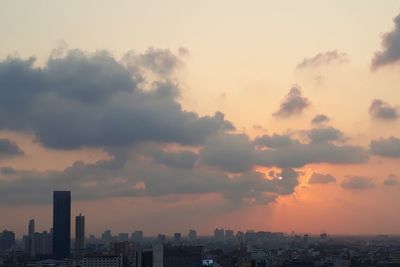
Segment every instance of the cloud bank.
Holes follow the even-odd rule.
[[[382,38],[382,47],[381,51],[376,52],[372,60],[371,67],[374,70],[378,69],[385,66],[397,64],[400,62],[400,15],[399,15],[393,19],[394,24],[394,29],[391,31],[384,34]]]

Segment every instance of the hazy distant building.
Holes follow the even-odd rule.
[[[181,233],[174,233],[174,237],[173,242],[176,244],[180,244],[181,242]]]
[[[218,229],[218,228],[214,230],[214,238],[219,241],[220,241],[224,240],[225,234],[225,233],[224,229]]]
[[[75,218],[75,256],[79,258],[83,256],[85,247],[85,216],[82,216],[80,213],[78,217],[77,215]]]
[[[0,250],[4,250],[11,249],[15,244],[15,236],[14,232],[5,230],[4,231],[0,233]]]
[[[191,229],[190,228],[188,235],[188,237],[189,241],[193,242],[197,241],[197,232],[195,230]]]
[[[54,191],[53,194],[53,254],[56,259],[61,259],[70,257],[70,243],[71,233],[70,229],[71,219],[71,191]]]
[[[132,241],[139,244],[143,243],[143,231],[137,230],[139,231],[135,231],[133,234],[132,232]]]
[[[163,244],[167,243],[166,242],[166,236],[163,234],[158,234],[158,243]]]
[[[28,235],[34,234],[35,232],[35,223],[34,219],[32,219],[29,221],[28,228]]]
[[[112,235],[111,230],[105,230],[102,234],[101,238],[103,242],[107,242],[106,243],[111,241],[112,239]]]
[[[118,241],[122,242],[127,241],[129,241],[129,234],[127,233],[119,233],[118,236]]]
[[[226,230],[225,233],[225,238],[226,240],[230,240],[234,239],[234,231],[232,230]]]

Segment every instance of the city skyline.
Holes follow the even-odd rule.
[[[69,222],[82,213],[87,234],[101,235],[107,228],[118,234],[143,230],[144,236],[182,232],[185,236],[193,228],[197,235],[211,234],[217,228],[276,232],[342,235],[400,235],[400,168],[400,0],[379,1],[345,0],[274,1],[208,0],[203,1],[159,0],[141,2],[122,0],[118,4],[105,1],[5,1],[0,13],[0,154],[0,229],[13,230],[19,239],[26,234],[29,220],[34,219],[30,228],[39,233],[52,228],[52,191],[71,191]]]

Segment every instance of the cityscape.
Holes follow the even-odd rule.
[[[137,230],[131,233],[121,233],[115,234],[110,230],[106,230],[98,237],[92,235],[86,236],[85,216],[81,214],[75,216],[74,238],[71,240],[71,191],[53,191],[53,227],[49,231],[35,232],[35,219],[30,219],[27,225],[27,231],[22,240],[16,240],[14,232],[4,229],[0,234],[0,266],[9,267],[29,266],[36,267],[54,266],[63,267],[182,267],[220,266],[247,267],[296,266],[333,266],[337,267],[364,266],[400,266],[400,236],[379,235],[375,236],[330,236],[326,233],[322,233],[318,236],[259,231],[259,232],[248,230],[235,232],[229,229],[216,228],[212,236],[198,236],[196,230],[190,229],[186,235],[178,232],[170,236],[161,233],[156,236],[145,236],[143,231]]]
[[[0,267],[400,267],[400,0],[55,0],[0,0]]]

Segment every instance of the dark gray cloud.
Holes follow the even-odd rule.
[[[362,176],[348,176],[342,181],[341,186],[342,188],[350,190],[362,190],[369,189],[375,186],[371,178],[370,177]]]
[[[281,117],[286,118],[284,117],[289,117],[295,115],[301,114],[303,111],[305,109],[311,105],[311,102],[306,98],[302,96],[302,94],[301,89],[297,86],[293,86],[288,93],[285,98],[281,103],[279,108],[278,111],[273,114],[274,116]]]
[[[242,134],[240,135],[222,135],[216,136],[211,138],[205,143],[201,152],[201,158],[202,162],[208,165],[218,167],[226,171],[231,172],[242,172],[250,170],[253,166],[255,161],[254,156],[254,149],[253,145],[247,136]]]
[[[23,154],[23,152],[16,143],[8,139],[0,139],[0,159],[2,158],[14,156]]]
[[[393,137],[386,138],[382,138],[375,140],[371,141],[370,146],[370,152],[371,154],[380,156],[384,157],[395,158],[399,158],[400,156],[400,138],[398,138],[391,136]]]
[[[34,59],[23,60],[16,58],[8,58],[0,63],[0,129],[34,132],[37,140],[46,147],[68,149],[83,147],[99,147],[124,146],[146,141],[165,142],[172,142],[184,144],[201,144],[207,136],[231,129],[233,125],[224,119],[224,114],[218,112],[213,116],[200,117],[196,113],[185,111],[175,99],[180,86],[169,80],[155,81],[150,88],[143,89],[143,75],[130,69],[122,62],[117,61],[106,52],[90,54],[77,50],[73,50],[58,58],[50,58],[42,69],[33,65]],[[151,49],[142,56],[151,62],[156,61],[155,56],[160,56],[160,62],[168,61],[168,52]],[[166,67],[165,72],[169,72],[172,63],[160,63],[157,67],[157,72]]]
[[[14,169],[14,168],[6,166],[7,167],[1,167],[0,169],[0,173],[4,175],[10,175],[18,173],[16,172],[18,171]]]
[[[321,128],[315,128],[308,131],[308,136],[312,142],[324,142],[335,141],[343,139],[344,135],[341,131],[335,128],[331,127],[325,127]]]
[[[302,143],[299,141],[284,135],[275,135],[271,136],[265,135],[256,139],[255,143],[264,149],[256,151],[258,163],[257,165],[287,167],[300,167],[308,164],[317,163],[344,164],[356,164],[366,162],[368,159],[368,154],[366,150],[361,147],[348,145],[337,145],[332,143],[326,139],[323,141],[318,142]]]
[[[189,169],[194,167],[199,157],[198,154],[191,151],[166,151],[158,150],[153,153],[153,158],[156,163],[164,164],[168,166],[176,167],[181,168],[189,168]]]
[[[309,58],[305,58],[302,62],[298,64],[296,68],[298,69],[313,68],[319,67],[324,65],[339,64],[349,62],[349,57],[346,53],[340,52],[336,51],[338,50],[334,50],[332,51],[328,51],[323,53],[319,53],[313,57]]]
[[[308,182],[310,184],[323,184],[336,183],[336,178],[333,176],[329,174],[325,174],[317,173],[314,172],[311,176]]]
[[[310,138],[310,142],[304,143],[287,135],[280,135],[276,134],[259,136],[253,142],[245,135],[220,135],[209,139],[205,144],[201,152],[201,162],[207,165],[213,166],[229,172],[245,172],[252,169],[256,166],[291,168],[301,167],[308,164],[319,163],[342,164],[354,164],[363,163],[368,160],[368,152],[361,147],[342,144],[338,145],[333,142],[342,139],[342,134],[339,130],[332,128],[321,128],[316,131],[312,130],[308,131]]]
[[[371,69],[375,70],[381,67],[398,63],[400,62],[400,14],[394,20],[394,29],[390,32],[385,33],[382,38],[382,50],[375,53],[375,54],[372,60]]]
[[[327,116],[323,114],[318,114],[312,119],[311,123],[314,125],[319,125],[330,121],[330,118]]]
[[[385,120],[395,120],[399,118],[400,116],[398,108],[394,106],[391,106],[390,104],[379,99],[374,99],[371,104],[369,108],[369,112],[372,118],[376,119]]]
[[[384,181],[384,185],[387,186],[396,186],[400,185],[400,178],[397,176],[393,175],[389,175]]]
[[[257,172],[249,171],[234,177],[229,177],[222,172],[206,170],[199,168],[192,169],[171,167],[164,164],[155,164],[151,161],[139,157],[127,159],[113,159],[92,164],[86,164],[82,162],[76,162],[71,166],[62,171],[37,172],[33,171],[20,171],[10,175],[14,179],[0,180],[0,204],[5,205],[33,204],[48,203],[51,199],[51,190],[72,190],[74,199],[79,200],[90,200],[103,198],[124,197],[138,197],[143,196],[154,197],[184,194],[195,194],[218,193],[222,195],[227,202],[247,204],[265,204],[272,202],[280,195],[292,194],[298,184],[298,173],[292,169],[284,169],[277,173],[281,179],[266,179],[263,174]]]
[[[168,49],[162,49],[150,47],[143,54],[138,54],[133,51],[126,53],[124,57],[125,62],[127,62],[130,69],[144,68],[156,74],[163,76],[168,76],[172,74],[177,69],[183,65],[183,63],[179,56],[185,56],[189,53],[189,50],[183,47],[178,50],[179,57]]]

